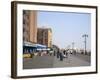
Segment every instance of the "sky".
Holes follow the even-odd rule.
[[[59,12],[43,11],[38,11],[37,21],[38,23],[38,27],[42,27],[51,28],[52,30],[52,44],[54,44],[60,47],[61,48],[67,48],[68,46],[72,47],[72,44],[74,41],[75,45],[74,43],[74,48],[79,48],[84,49],[84,37],[83,39],[82,35],[86,34],[88,35],[87,42],[87,49],[89,49],[90,51],[91,47],[91,14],[87,13],[79,13],[63,12]]]

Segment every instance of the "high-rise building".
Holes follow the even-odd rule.
[[[51,47],[52,45],[52,32],[51,28],[38,28],[37,35],[37,43],[44,45],[48,46],[46,47]]]
[[[28,10],[23,10],[23,41],[25,41],[35,43],[37,42],[37,12],[36,11]]]

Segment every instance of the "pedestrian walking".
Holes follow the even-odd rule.
[[[56,51],[54,49],[54,56],[56,56]]]
[[[64,49],[63,52],[64,56],[66,53],[66,51]]]
[[[61,57],[60,56],[60,52],[61,51],[57,50],[57,58]]]
[[[68,52],[67,51],[65,52],[66,58],[68,58]]]
[[[60,51],[59,55],[60,57],[60,61],[63,61],[63,57],[64,59],[63,55],[63,51]]]

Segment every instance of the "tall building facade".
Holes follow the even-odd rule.
[[[36,11],[28,10],[23,10],[23,41],[28,41],[29,42],[36,43],[37,41],[37,12]]]
[[[37,39],[37,43],[44,45],[48,46],[46,47],[51,47],[52,45],[52,32],[51,28],[38,28],[37,31],[37,36],[38,34]]]

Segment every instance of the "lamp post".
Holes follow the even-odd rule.
[[[72,42],[72,50],[74,50],[74,44],[76,43]]]
[[[86,54],[87,54],[86,50],[87,44],[87,39],[88,35],[86,34],[82,35],[82,38],[83,36],[85,40],[84,41],[85,49],[84,47],[85,53]]]
[[[72,42],[72,54],[74,51],[74,44],[76,43]]]

